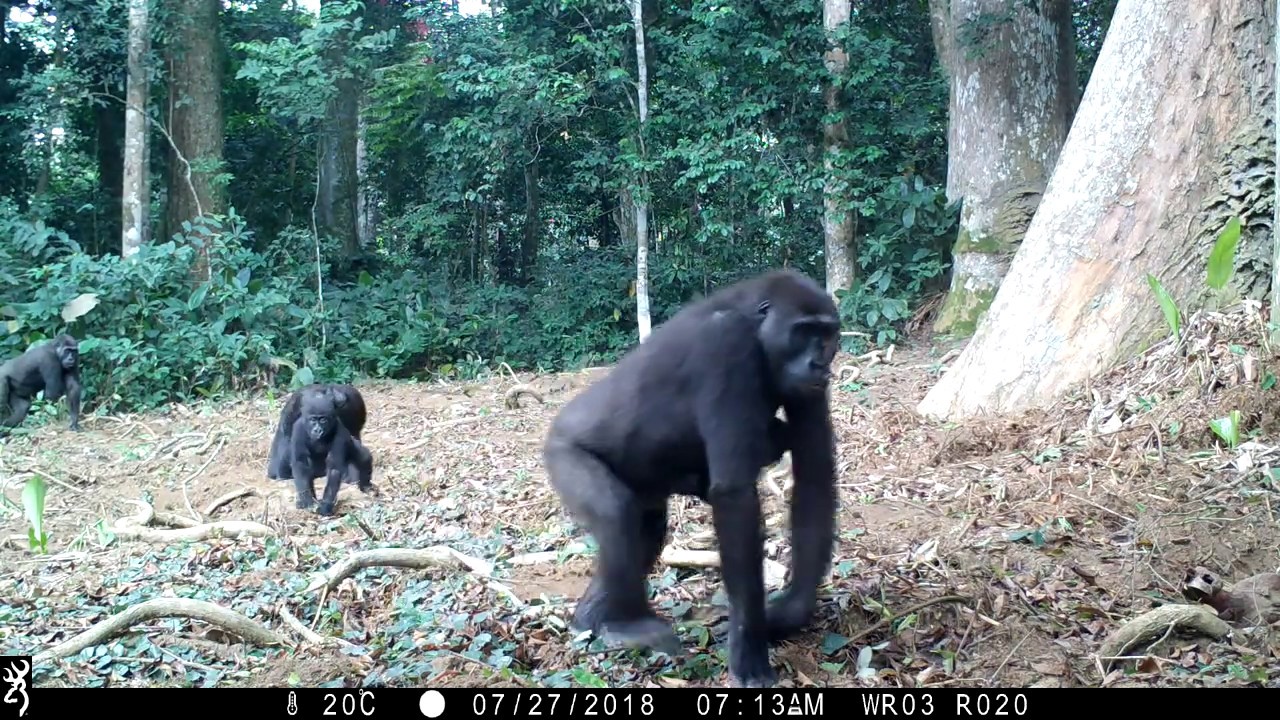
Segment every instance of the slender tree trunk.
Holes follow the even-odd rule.
[[[330,236],[340,241],[347,255],[353,255],[359,248],[358,207],[357,139],[359,132],[359,81],[353,77],[341,77],[335,82],[336,92],[328,106],[319,139],[319,200],[317,208],[318,230],[321,236]],[[335,72],[344,63],[351,44],[348,39],[335,37],[330,39],[331,46],[326,53],[326,64],[330,72]]]
[[[847,73],[848,61],[842,42],[831,40],[824,56],[824,64],[831,77],[825,91],[826,113],[833,118],[823,127],[824,151],[824,166],[823,221],[827,291],[831,293],[852,288],[856,275],[857,252],[854,243],[854,221],[847,183],[841,177],[841,168],[850,149],[847,121],[843,117],[845,105],[839,85]],[[823,0],[823,18],[824,28],[828,35],[848,27],[851,11],[850,0]]]
[[[358,129],[356,151],[357,195],[357,214],[358,218],[357,237],[359,246],[366,250],[373,245],[380,218],[378,206],[379,196],[375,185],[368,176],[368,157],[366,137],[367,127],[365,110],[362,106],[358,119]]]
[[[142,245],[149,242],[149,174],[147,149],[149,133],[146,116],[149,94],[149,85],[145,62],[150,46],[148,0],[129,0],[128,48],[122,195],[122,228],[121,251],[123,257],[129,257],[138,251]]]
[[[636,293],[639,339],[643,343],[651,333],[648,272],[648,225],[649,205],[647,197],[647,177],[642,171],[640,181],[640,196],[634,199],[637,258],[636,269]],[[645,156],[645,136],[648,111],[648,83],[643,14],[643,0],[632,0],[631,6],[635,37],[638,76],[637,85],[637,102],[639,118],[638,136],[641,156]]]
[[[170,233],[182,232],[182,224],[203,215],[225,213],[225,185],[218,176],[223,170],[224,126],[222,103],[222,62],[219,37],[219,0],[176,0],[170,44],[170,130],[177,152],[170,149],[168,187],[167,228]],[[192,274],[201,280],[208,277],[208,248],[200,237],[199,257]]]
[[[524,235],[521,250],[520,272],[522,282],[527,285],[533,281],[539,250],[542,230],[539,183],[540,175],[539,161],[535,156],[524,165],[525,211]]]
[[[1245,224],[1238,251],[1235,286],[1250,286],[1270,258],[1273,185],[1274,44],[1275,4],[1237,0],[1190,4],[1181,0],[1120,0],[1076,120],[1021,248],[975,337],[918,407],[922,414],[951,420],[982,413],[1016,412],[1051,401],[1060,393],[1106,368],[1141,344],[1168,332],[1145,276],[1154,275],[1187,312],[1201,307],[1208,296],[1204,279],[1208,250],[1230,216],[1241,216]]]
[[[963,200],[959,232],[954,245],[950,291],[938,315],[935,331],[968,337],[984,315],[1037,208],[1072,121],[1079,94],[1070,0],[930,0],[933,37],[950,82],[947,196],[951,202]]]

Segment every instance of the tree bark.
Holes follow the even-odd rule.
[[[357,137],[359,130],[359,81],[348,72],[340,72],[351,44],[340,37],[332,37],[326,56],[328,72],[340,74],[335,83],[336,92],[328,106],[319,137],[319,196],[317,206],[317,228],[320,235],[333,237],[341,242],[345,253],[349,256],[355,254],[359,248],[358,205]]]
[[[130,257],[149,241],[149,216],[148,131],[146,115],[149,95],[149,83],[145,61],[150,45],[148,0],[129,0],[127,77],[122,194],[122,228],[121,247],[122,257]]]
[[[650,334],[651,328],[648,275],[648,226],[649,204],[643,195],[639,198],[634,198],[637,258],[636,293],[639,341],[644,342]],[[645,156],[645,134],[648,112],[648,83],[643,12],[643,0],[632,0],[631,6],[635,37],[638,76],[637,85],[637,103],[639,118],[638,137],[641,156]],[[640,178],[640,192],[647,195],[647,178],[642,171]]]
[[[170,133],[178,152],[171,147],[168,180],[167,230],[171,233],[182,232],[182,224],[199,216],[225,213],[225,185],[217,177],[223,170],[224,124],[222,101],[222,62],[219,37],[219,0],[177,0],[170,44]],[[193,276],[206,279],[209,270],[207,244],[196,246],[200,258],[193,268]]]
[[[952,419],[983,413],[1017,412],[1048,402],[1064,390],[1111,366],[1117,359],[1167,330],[1145,277],[1149,273],[1157,277],[1186,311],[1201,306],[1207,295],[1204,280],[1208,251],[1229,217],[1242,214],[1247,230],[1242,234],[1238,264],[1269,258],[1270,228],[1272,192],[1241,192],[1259,176],[1270,182],[1273,159],[1273,128],[1275,6],[1238,0],[1191,4],[1180,0],[1121,0],[1078,114],[1039,209],[984,322],[954,364],[918,406],[923,415]],[[1258,271],[1237,273],[1236,284],[1249,285]]]
[[[932,28],[937,51],[948,74],[950,86],[947,195],[950,202],[963,201],[958,235],[954,245],[950,290],[935,323],[935,331],[964,337],[971,334],[986,311],[1037,208],[1072,121],[1079,91],[1070,0],[930,0]]]
[[[358,218],[357,233],[358,246],[366,250],[373,245],[380,220],[380,214],[378,204],[380,197],[375,185],[368,176],[368,156],[366,135],[367,129],[366,115],[363,108],[359,112],[356,154],[357,191],[357,214]]]
[[[826,288],[829,293],[852,288],[856,275],[857,252],[854,242],[854,217],[849,207],[848,184],[840,178],[841,159],[851,150],[847,124],[843,116],[845,105],[839,85],[847,72],[848,58],[840,41],[829,40],[828,48],[824,54],[824,63],[830,79],[825,90],[826,113],[834,118],[823,125],[824,159],[823,223],[826,273]],[[850,0],[823,0],[823,22],[825,31],[830,34],[848,26],[851,12]]]

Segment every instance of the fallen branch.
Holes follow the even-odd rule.
[[[527,395],[537,400],[539,404],[546,404],[543,396],[535,389],[531,386],[526,384],[520,384],[512,387],[505,393],[504,400],[504,404],[507,409],[513,410],[520,409],[519,398],[523,395]]]
[[[272,529],[257,522],[238,520],[229,520],[198,524],[190,527],[164,529],[132,526],[118,527],[112,532],[119,538],[137,540],[155,543],[167,543],[189,541],[201,541],[218,538],[237,539],[243,537],[266,537],[275,534]]]
[[[661,560],[664,564],[673,567],[700,568],[709,568],[720,567],[720,557],[718,551],[706,550],[687,550],[668,546],[662,551]],[[778,562],[766,557],[763,562],[765,582],[768,587],[781,587],[785,582],[787,570],[785,566]]]
[[[217,626],[254,644],[266,646],[287,644],[286,639],[259,623],[231,610],[205,601],[180,598],[157,598],[133,606],[94,625],[77,635],[35,655],[32,664],[72,655],[115,636],[140,623],[155,619],[180,617],[202,621]]]
[[[372,567],[398,567],[414,569],[443,568],[450,569],[463,568],[475,574],[487,577],[492,573],[492,565],[482,560],[464,555],[446,546],[434,546],[424,549],[402,548],[384,548],[359,551],[345,558],[324,571],[313,574],[312,580],[302,592],[313,592],[320,589],[332,590],[345,579],[362,569]]]
[[[1175,634],[1207,636],[1216,639],[1222,639],[1231,634],[1231,627],[1209,609],[1202,605],[1169,604],[1160,606],[1127,622],[1107,638],[1099,648],[1098,655],[1104,673],[1108,671],[1115,660],[1122,656],[1128,656],[1135,647],[1163,640],[1165,636]]]
[[[173,524],[187,525],[179,528],[153,528],[148,526],[159,520],[175,520],[171,513],[157,514],[149,503],[139,500],[130,500],[141,508],[136,514],[118,519],[112,531],[118,538],[142,540],[148,542],[161,543],[204,540],[219,537],[237,538],[242,536],[263,537],[275,534],[272,529],[257,522],[234,520],[187,524],[187,519],[176,520]]]
[[[154,523],[171,527],[182,528],[198,527],[201,523],[190,518],[173,513],[159,511],[155,511],[152,521]]]

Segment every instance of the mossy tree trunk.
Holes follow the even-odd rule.
[[[982,413],[1016,412],[1048,402],[1168,330],[1146,279],[1148,272],[1160,280],[1186,313],[1202,307],[1208,295],[1205,279],[1207,254],[1230,216],[1242,216],[1245,226],[1238,250],[1235,290],[1263,298],[1269,273],[1270,227],[1274,198],[1274,4],[1237,0],[1203,3],[1180,0],[1121,0],[1070,134],[1034,219],[986,318],[967,347],[919,405],[921,414],[953,420]]]
[[[1070,0],[929,0],[935,46],[950,79],[947,194],[950,201],[963,201],[959,231],[954,247],[950,290],[936,321],[936,332],[968,337],[989,306],[1034,213],[1069,130],[1079,96]]]

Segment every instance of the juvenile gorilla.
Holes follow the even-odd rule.
[[[365,493],[378,493],[372,484],[373,460],[369,451],[345,424],[343,415],[349,416],[357,432],[363,427],[365,415],[363,400],[355,389],[348,386],[309,386],[296,392],[284,408],[269,462],[268,475],[293,478],[297,498],[296,507],[306,509],[316,505],[313,480],[322,476],[326,477],[325,490],[315,510],[322,515],[333,515],[339,489],[345,477],[354,476],[358,488]],[[288,435],[279,438],[283,428]]]
[[[6,416],[0,426],[14,428],[23,422],[37,393],[43,390],[45,399],[55,402],[65,395],[68,402],[71,430],[79,431],[82,388],[79,372],[78,341],[72,335],[62,334],[50,342],[30,348],[23,354],[0,365],[0,415]]]
[[[334,384],[310,384],[293,393],[282,408],[278,424],[272,440],[267,467],[267,478],[272,479],[282,479],[291,477],[290,464],[291,439],[294,425],[301,414],[301,404],[304,397],[316,393],[325,393],[333,400],[339,419],[352,436],[358,441],[367,418],[367,409],[362,396],[356,388],[350,385]],[[363,485],[371,482],[371,474],[360,474],[360,468],[354,468],[346,479]]]
[[[595,574],[577,607],[572,626],[579,631],[590,629],[612,646],[678,648],[672,628],[647,603],[645,580],[666,542],[668,497],[674,494],[692,495],[710,503],[730,607],[729,674],[734,685],[757,687],[771,686],[777,677],[769,662],[769,642],[787,637],[807,625],[815,607],[817,587],[830,563],[836,510],[834,443],[829,412],[828,388],[839,335],[838,311],[829,296],[813,280],[793,271],[777,271],[732,284],[681,310],[618,363],[611,373],[567,403],[554,420],[544,446],[544,460],[552,484],[570,513],[593,534],[600,549]],[[795,480],[790,511],[793,553],[789,588],[768,607],[763,580],[763,537],[756,483],[761,469],[790,449]],[[785,424],[774,416],[780,406],[787,415]]]

